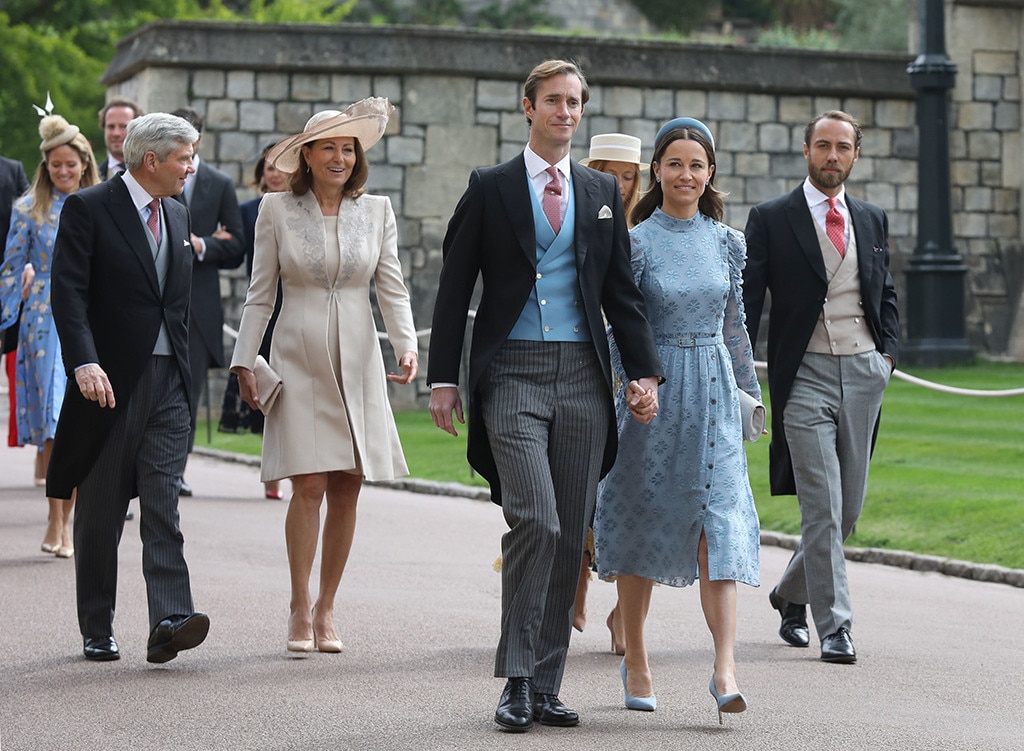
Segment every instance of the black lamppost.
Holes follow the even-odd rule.
[[[906,270],[907,343],[901,348],[901,359],[912,364],[935,366],[969,361],[974,355],[965,337],[964,282],[966,267],[953,245],[949,149],[949,91],[954,85],[956,66],[945,53],[943,0],[919,0],[923,46],[923,51],[908,68],[912,86],[918,92],[917,121],[919,136],[918,169],[918,243]]]

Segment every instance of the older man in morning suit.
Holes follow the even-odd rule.
[[[579,715],[559,700],[585,533],[593,515],[597,483],[614,461],[616,447],[609,354],[602,311],[615,332],[632,395],[630,407],[636,418],[649,423],[657,411],[657,385],[663,373],[639,292],[633,282],[625,217],[615,179],[570,161],[570,146],[589,94],[584,75],[574,63],[556,60],[537,65],[526,81],[522,103],[530,129],[526,151],[497,167],[475,170],[449,224],[443,247],[444,256],[433,319],[428,378],[432,388],[430,408],[435,425],[454,435],[453,410],[460,423],[464,418],[457,386],[469,303],[478,277],[482,277],[482,294],[474,325],[469,374],[469,461],[490,483],[493,501],[502,505],[509,531],[503,538],[501,635],[495,661],[495,676],[508,678],[493,719],[504,729],[521,733],[534,724],[573,726]]]
[[[129,500],[137,494],[143,514],[140,529],[151,632],[147,646],[147,661],[164,663],[205,640],[209,617],[194,610],[178,515],[178,490],[188,448],[190,385],[187,330],[192,258],[187,210],[169,197],[179,194],[192,167],[191,157],[198,134],[190,124],[169,114],[155,113],[131,121],[124,144],[127,172],[70,196],[61,215],[52,268],[53,313],[69,378],[64,404],[58,422],[47,480],[48,496],[69,499],[77,486],[74,532],[78,615],[87,660],[117,660],[121,654],[113,633],[119,544]]]
[[[752,207],[746,228],[747,264],[744,273],[744,297],[750,341],[756,342],[766,291],[771,293],[768,340],[768,376],[772,410],[772,438],[770,446],[771,491],[774,495],[797,494],[801,512],[801,541],[769,600],[781,616],[780,636],[793,647],[809,646],[805,604],[810,605],[821,647],[822,661],[851,664],[857,659],[851,635],[852,611],[843,547],[862,510],[866,491],[869,461],[877,430],[883,393],[897,358],[899,329],[896,295],[889,267],[888,224],[884,210],[846,194],[844,184],[858,158],[862,136],[859,124],[847,113],[830,110],[813,119],[805,128],[804,152],[809,176],[794,192]]]

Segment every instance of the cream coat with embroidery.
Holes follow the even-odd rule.
[[[283,303],[273,336],[270,363],[283,378],[282,390],[265,423],[261,480],[266,481],[300,474],[360,468],[366,480],[388,480],[408,473],[388,399],[386,373],[370,301],[370,280],[374,281],[378,303],[392,347],[398,355],[418,349],[409,298],[398,257],[395,215],[388,197],[368,195],[342,201],[338,219],[338,237],[341,253],[338,277],[329,280],[323,217],[313,194],[270,193],[262,198],[256,223],[253,268],[231,366],[253,367],[266,326],[275,305],[278,278],[283,286]]]

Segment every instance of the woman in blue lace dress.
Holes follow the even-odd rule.
[[[677,118],[661,128],[656,141],[648,190],[634,208],[631,234],[633,275],[644,294],[667,380],[659,389],[659,417],[647,425],[629,419],[621,393],[617,402],[620,445],[617,461],[600,487],[595,522],[598,575],[616,578],[626,641],[621,671],[627,708],[653,710],[656,705],[643,630],[654,582],[682,588],[698,579],[702,608],[714,641],[715,659],[710,689],[720,712],[741,712],[747,707],[735,678],[736,582],[759,586],[759,523],[748,479],[737,388],[761,399],[742,307],[741,272],[745,262],[744,235],[722,224],[723,196],[714,186],[715,158],[713,138],[705,125],[691,118]]]
[[[15,378],[18,436],[19,444],[40,447],[42,454],[42,468],[44,473],[65,391],[66,379],[59,341],[50,306],[50,273],[53,249],[61,210],[69,194],[99,182],[93,154],[89,143],[79,130],[59,115],[48,115],[41,120],[39,128],[42,158],[28,193],[15,203],[0,274],[0,328],[10,325],[17,317],[22,297],[22,275],[28,263],[36,271],[24,302],[19,332]],[[41,548],[43,552],[69,559],[73,553],[70,519],[74,501],[50,498],[48,524]]]

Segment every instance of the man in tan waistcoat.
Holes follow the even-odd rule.
[[[746,227],[747,263],[744,273],[744,297],[750,341],[756,343],[766,291],[771,293],[767,343],[772,420],[770,452],[771,494],[797,494],[801,512],[801,542],[768,600],[781,613],[780,637],[795,648],[809,646],[806,607],[809,603],[821,646],[822,661],[853,664],[857,658],[851,637],[852,611],[843,547],[863,508],[871,453],[877,431],[882,398],[898,353],[899,325],[895,288],[889,269],[888,224],[884,210],[845,194],[844,184],[859,156],[862,132],[856,120],[845,112],[827,111],[806,125],[803,150],[809,175],[793,192],[752,207]]]

